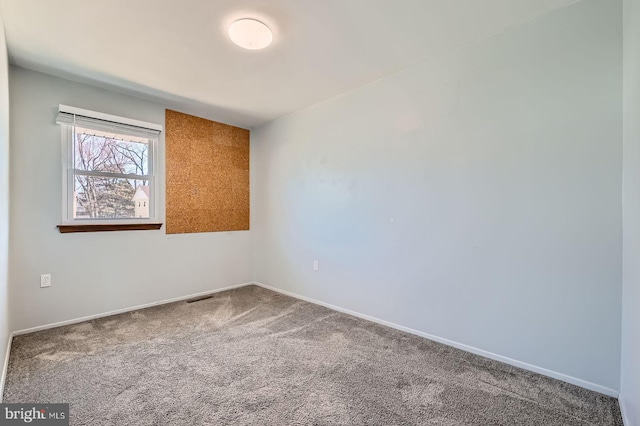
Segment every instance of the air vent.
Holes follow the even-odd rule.
[[[192,303],[197,302],[208,299],[212,298],[214,296],[208,295],[210,296],[205,296],[188,300],[187,299],[186,303]]]

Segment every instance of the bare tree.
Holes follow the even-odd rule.
[[[126,179],[121,177],[91,176],[81,172],[100,172],[143,175],[148,172],[148,150],[146,144],[129,142],[113,138],[77,132],[74,136],[74,155],[76,202],[90,218],[107,217],[131,217],[134,213],[134,205],[132,200],[138,185],[148,183],[144,180]]]

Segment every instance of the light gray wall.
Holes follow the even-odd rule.
[[[623,214],[623,296],[621,387],[621,406],[626,412],[627,422],[626,426],[640,426],[640,0],[624,0],[624,117]]]
[[[621,266],[621,119],[621,0],[584,0],[569,7],[410,68],[343,95],[292,114],[252,131],[255,280],[278,288],[550,370],[615,391],[619,390],[620,372]],[[319,259],[320,271],[312,271],[312,260]]]
[[[55,120],[58,103],[165,125],[163,106],[124,95],[11,66],[10,73],[11,119],[10,176],[11,180],[10,279],[12,290],[12,329],[18,330],[163,300],[247,282],[252,279],[250,251],[251,235],[250,231],[175,235],[166,235],[164,231],[145,231],[60,234],[55,226],[61,222],[62,187],[61,148],[61,131]],[[39,284],[40,274],[52,273],[52,288],[40,289]],[[164,179],[160,179],[160,217],[164,219]],[[160,137],[160,169],[164,171],[164,138]]]
[[[8,284],[9,228],[9,121],[8,60],[4,27],[1,14],[0,16],[0,376],[4,365],[10,330],[9,319]],[[0,382],[0,402],[2,399],[3,386]],[[1,382],[4,377],[0,377]]]

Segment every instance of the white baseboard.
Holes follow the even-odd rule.
[[[3,401],[4,387],[7,375],[9,360],[10,352],[13,338],[14,334],[12,332],[8,338],[8,342],[2,372],[0,378],[0,403]]]
[[[628,416],[628,412],[627,412],[625,399],[623,395],[624,394],[620,394],[618,398],[622,417],[624,426],[633,426]]]
[[[343,308],[294,293],[276,288],[256,281],[255,285],[289,296],[357,317],[431,340],[469,352],[517,367],[553,378],[609,396],[618,398],[619,392],[613,389],[554,371],[496,354],[477,348],[443,338],[403,326]]]
[[[217,289],[178,297],[149,303],[102,313],[58,322],[30,328],[16,331],[11,334],[15,336],[67,325],[74,324],[86,321],[113,315],[129,312],[160,305],[181,301],[225,291],[234,289],[254,284],[253,282],[248,282]]]

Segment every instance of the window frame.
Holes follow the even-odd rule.
[[[85,225],[131,225],[154,224],[158,222],[158,149],[159,140],[162,129],[161,125],[103,113],[61,105],[58,112],[91,119],[100,122],[136,127],[149,130],[157,133],[154,138],[150,135],[145,137],[148,141],[148,172],[144,175],[127,174],[104,172],[89,172],[75,169],[74,158],[74,144],[75,124],[58,122],[61,127],[62,155],[62,225],[80,226]],[[74,207],[75,178],[76,174],[87,176],[105,176],[139,180],[143,179],[148,181],[149,189],[149,218],[85,218],[79,219],[73,217]],[[90,125],[84,124],[77,127],[93,130],[103,130],[98,127],[92,129]],[[113,130],[117,134],[127,135],[126,130]]]

